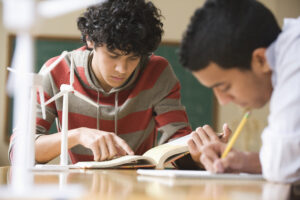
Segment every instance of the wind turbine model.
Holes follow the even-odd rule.
[[[30,0],[3,0],[3,18],[5,27],[16,34],[16,45],[12,63],[12,69],[18,72],[15,76],[11,78],[9,86],[10,92],[14,97],[13,126],[17,128],[15,132],[16,136],[16,141],[13,152],[12,175],[11,186],[5,189],[0,188],[0,196],[12,197],[12,193],[17,197],[31,197],[38,193],[40,197],[44,196],[49,193],[48,197],[52,195],[58,198],[69,198],[76,193],[72,189],[68,192],[62,192],[60,196],[55,194],[58,192],[48,187],[43,189],[33,186],[33,174],[30,172],[32,163],[27,161],[27,156],[29,145],[26,141],[30,141],[31,129],[28,123],[29,109],[26,105],[29,105],[30,87],[33,85],[34,77],[24,79],[21,74],[27,74],[33,72],[34,48],[34,40],[31,34],[36,22],[39,17],[46,18],[54,17],[89,6],[93,4],[102,2],[104,0],[46,0],[42,1]]]
[[[70,77],[69,84],[62,84],[60,88],[60,92],[58,93],[47,101],[45,102],[45,106],[46,106],[61,97],[63,97],[62,118],[61,150],[60,159],[60,165],[36,165],[37,168],[42,169],[49,170],[53,170],[57,169],[59,170],[68,169],[68,115],[68,109],[69,103],[68,99],[69,97],[69,93],[72,93],[79,98],[88,103],[96,107],[98,109],[99,105],[89,98],[83,95],[74,89],[73,85],[74,83],[74,61],[72,56],[71,55],[71,60]],[[58,65],[54,65],[47,68],[43,67],[40,73],[41,74],[45,76],[47,74],[54,68]]]

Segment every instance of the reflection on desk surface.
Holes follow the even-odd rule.
[[[228,180],[202,179],[184,179],[153,177],[142,177],[137,175],[136,170],[81,170],[76,169],[65,172],[53,172],[37,171],[31,172],[34,177],[34,185],[45,185],[50,184],[59,185],[58,189],[63,187],[63,185],[74,184],[79,184],[83,186],[85,190],[84,195],[75,199],[116,199],[120,200],[131,199],[173,199],[212,199],[210,200],[236,199],[240,200],[255,199],[289,199],[290,185],[280,184],[274,184],[263,181]],[[10,184],[10,178],[11,172],[9,167],[0,167],[0,186],[6,186]]]

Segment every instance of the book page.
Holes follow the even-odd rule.
[[[187,141],[192,138],[191,134],[188,134],[188,135],[178,138],[175,139],[165,144],[176,145],[183,145],[187,146]]]
[[[170,145],[169,143],[165,143],[167,144],[160,145],[149,150],[143,154],[143,156],[150,157],[157,163],[156,166],[157,169],[163,169],[165,161],[170,157],[174,155],[184,153],[188,151],[188,147],[187,146],[179,145]]]
[[[115,159],[104,161],[95,161],[79,162],[73,165],[74,167],[85,168],[120,168],[119,166],[127,164],[128,166],[130,165],[134,166],[135,165],[139,165],[147,167],[153,166],[156,164],[154,160],[152,158],[148,158],[144,156],[134,155],[126,155]]]

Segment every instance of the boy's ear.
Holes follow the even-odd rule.
[[[93,49],[94,48],[94,44],[90,39],[89,41],[88,36],[86,36],[86,41],[88,48]]]
[[[252,54],[252,62],[251,60],[252,69],[254,72],[267,73],[271,72],[271,69],[267,61],[266,54],[266,48],[258,48],[254,50]]]

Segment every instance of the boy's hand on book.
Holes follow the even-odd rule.
[[[227,144],[217,141],[216,142],[212,142],[203,146],[201,152],[202,150],[202,153],[200,157],[200,161],[204,166],[206,170],[216,173],[233,172],[241,172],[246,164],[247,164],[246,160],[246,155],[242,152],[240,152],[234,149],[231,149],[231,150],[226,157],[221,159],[220,157],[221,155],[225,150]]]
[[[192,139],[188,141],[188,146],[191,156],[196,163],[202,168],[200,158],[201,154],[201,150],[203,146],[208,144],[212,142],[220,141],[223,142],[227,142],[231,132],[227,124],[223,124],[223,133],[219,134],[213,131],[213,129],[208,125],[202,126],[204,127],[199,127],[194,131],[190,134],[192,134]]]
[[[78,130],[77,143],[82,145],[87,148],[91,149],[93,153],[95,162],[96,161],[101,161],[113,159],[113,158],[126,155],[126,154],[133,155],[134,153],[130,147],[124,140],[113,133],[94,129],[86,128],[79,128]]]

